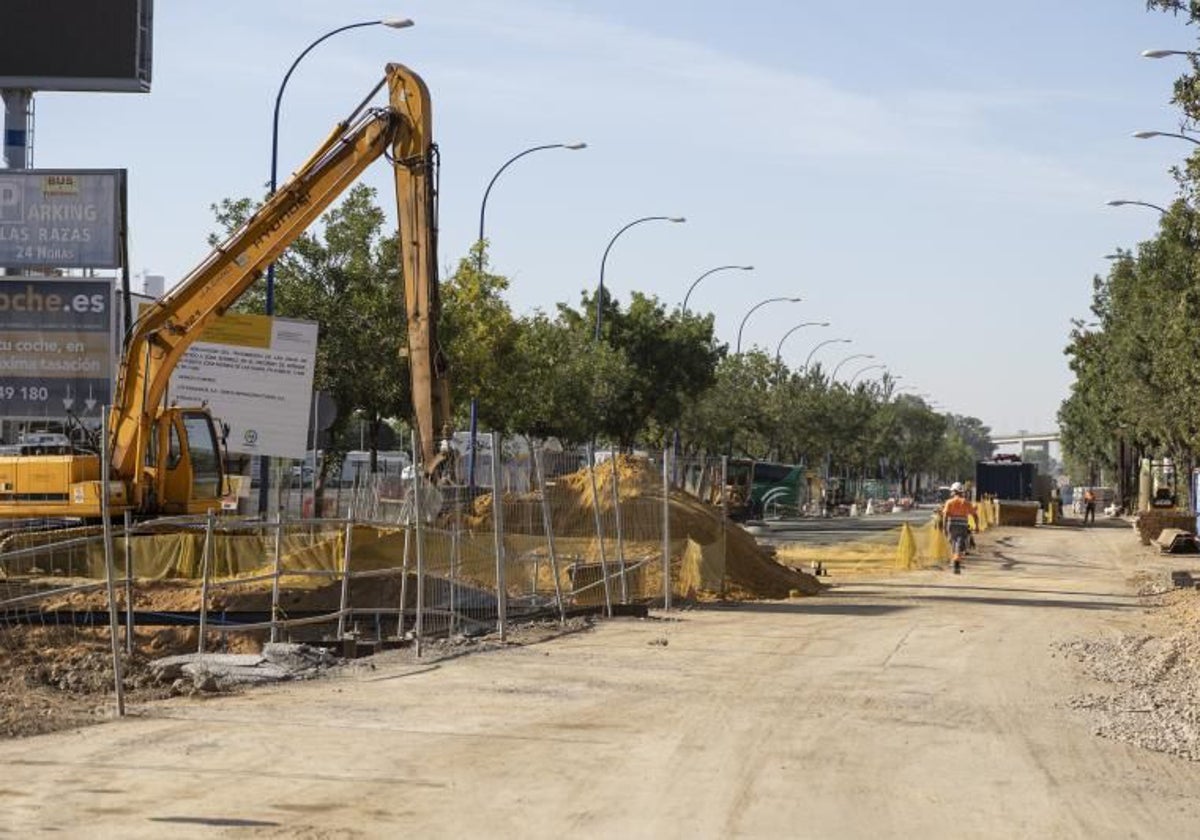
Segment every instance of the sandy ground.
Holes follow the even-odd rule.
[[[1200,820],[1200,763],[1105,736],[1077,700],[1106,688],[1067,652],[1076,640],[1153,634],[1162,610],[1138,599],[1135,588],[1173,568],[1198,568],[1200,560],[1151,557],[1126,528],[993,530],[961,577],[935,571],[852,579],[815,598],[691,610],[665,618],[603,622],[593,631],[456,658],[448,649],[420,663],[386,655],[327,679],[206,700],[184,697],[137,706],[125,721],[0,743],[0,834],[40,830],[68,836],[277,837],[476,836],[499,837],[1193,837]]]

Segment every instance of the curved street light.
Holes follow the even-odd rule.
[[[776,361],[777,365],[780,362],[782,345],[787,338],[795,332],[804,327],[813,326],[828,327],[831,322],[816,322],[810,321],[798,324],[793,327],[784,334],[777,344]]]
[[[1154,209],[1164,215],[1168,213],[1166,209],[1158,205],[1147,202],[1131,200],[1120,200],[1109,200],[1107,203],[1108,206],[1116,207],[1125,206],[1140,206]]]
[[[867,354],[853,354],[843,359],[835,366],[831,375],[831,382],[836,381],[836,378],[841,367],[850,361],[858,358],[867,359],[873,359],[876,357],[872,354]]]
[[[319,44],[331,37],[347,30],[379,25],[395,29],[401,29],[413,26],[413,20],[406,18],[385,18],[348,24],[329,31],[310,43],[295,59],[285,74],[279,88],[275,99],[273,116],[270,182],[270,193],[275,194],[277,187],[278,137],[280,107],[283,94],[290,77],[302,59]],[[274,265],[272,261],[267,270],[265,311],[268,316],[274,313]]]
[[[751,314],[760,308],[772,302],[800,302],[803,300],[798,297],[789,297],[783,296],[768,298],[763,300],[754,305],[746,314],[743,318],[739,326],[735,354],[741,354],[741,346],[744,327]]]
[[[854,373],[847,382],[847,388],[852,388],[855,382],[860,375],[870,370],[879,369],[886,369],[887,365],[880,363],[869,365]]]
[[[1195,144],[1200,145],[1200,140],[1184,134],[1175,132],[1167,132],[1148,130],[1134,132],[1132,136],[1139,139],[1148,139],[1156,137],[1168,137],[1186,140]]]
[[[1148,58],[1157,59],[1175,55],[1192,57],[1196,57],[1200,54],[1192,51],[1161,49],[1151,49],[1142,51],[1141,56]]]
[[[731,270],[752,271],[755,267],[751,265],[724,265],[710,269],[702,274],[691,284],[686,293],[682,305],[682,310],[686,315],[688,302],[691,293],[702,280],[714,273],[725,270]]]
[[[379,25],[394,29],[401,29],[413,26],[413,20],[406,18],[384,18],[353,23],[338,27],[327,32],[310,43],[294,60],[286,72],[278,89],[274,104],[272,123],[272,138],[270,172],[270,191],[272,195],[277,191],[279,116],[283,93],[290,78],[298,65],[316,46],[335,35],[348,30]],[[269,505],[270,471],[271,458],[263,457],[260,461],[260,481],[259,508],[260,514],[265,515]],[[266,277],[265,314],[271,317],[274,313],[275,265],[273,261],[267,265]]]
[[[807,371],[813,355],[823,347],[830,344],[839,343],[852,343],[852,340],[848,339],[830,339],[818,343],[807,356],[804,366],[804,370]]]
[[[478,257],[477,268],[482,272],[483,264],[483,244],[485,237],[485,217],[487,201],[491,191],[498,178],[511,164],[525,156],[538,151],[554,149],[579,150],[587,148],[587,144],[583,142],[572,142],[538,145],[524,150],[507,160],[493,175],[485,190],[481,204],[479,222],[479,232],[477,241],[480,253]]]
[[[639,224],[652,221],[666,221],[674,223],[685,223],[687,218],[680,216],[647,216],[631,221],[616,232],[606,246],[601,262],[599,283],[596,298],[596,313],[595,340],[599,340],[601,336],[602,320],[602,304],[604,285],[605,268],[608,255],[615,242],[626,231]]]

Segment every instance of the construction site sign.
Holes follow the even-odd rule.
[[[171,399],[181,406],[206,403],[215,417],[229,426],[227,446],[230,453],[301,459],[305,457],[319,325],[314,322],[242,314],[226,313],[205,329],[200,339],[187,350],[172,375]]]
[[[99,423],[103,406],[110,402],[113,364],[113,293],[111,279],[26,277],[0,278],[0,417],[19,420],[61,419],[72,415]]]
[[[117,268],[121,264],[119,243],[120,199],[123,192],[123,170],[0,170],[0,268]]]

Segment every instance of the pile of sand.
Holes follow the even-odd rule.
[[[595,467],[594,479],[586,468],[555,479],[547,489],[555,538],[561,540],[574,538],[596,540],[595,517],[597,505],[606,521],[606,541],[615,537],[611,522],[614,505],[613,480],[614,468],[621,507],[622,531],[627,557],[661,557],[663,503],[661,478],[657,470],[643,458],[622,454]],[[723,596],[738,599],[784,598],[794,594],[815,594],[823,587],[814,576],[778,563],[740,526],[723,518],[720,510],[685,492],[672,489],[668,501],[673,577],[677,574],[684,552],[680,547],[690,541],[705,547],[723,543],[725,560]],[[542,527],[541,498],[537,493],[504,495],[505,531],[540,536]],[[463,522],[468,528],[479,530],[491,529],[493,500],[490,494],[478,497]],[[651,576],[655,575],[660,563],[649,562]],[[648,580],[649,591],[656,591],[653,582]]]

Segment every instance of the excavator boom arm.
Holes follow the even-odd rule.
[[[172,290],[136,321],[124,356],[112,415],[112,463],[115,474],[132,479],[135,495],[142,476],[139,467],[172,371],[188,347],[198,339],[205,326],[228,309],[285,249],[378,157],[389,153],[395,166],[413,384],[413,400],[428,464],[439,422],[445,422],[445,390],[444,367],[438,360],[436,333],[438,304],[431,164],[434,154],[429,93],[421,78],[400,64],[388,64],[385,79],[389,94],[388,108],[365,109],[366,99],[267,202]]]

